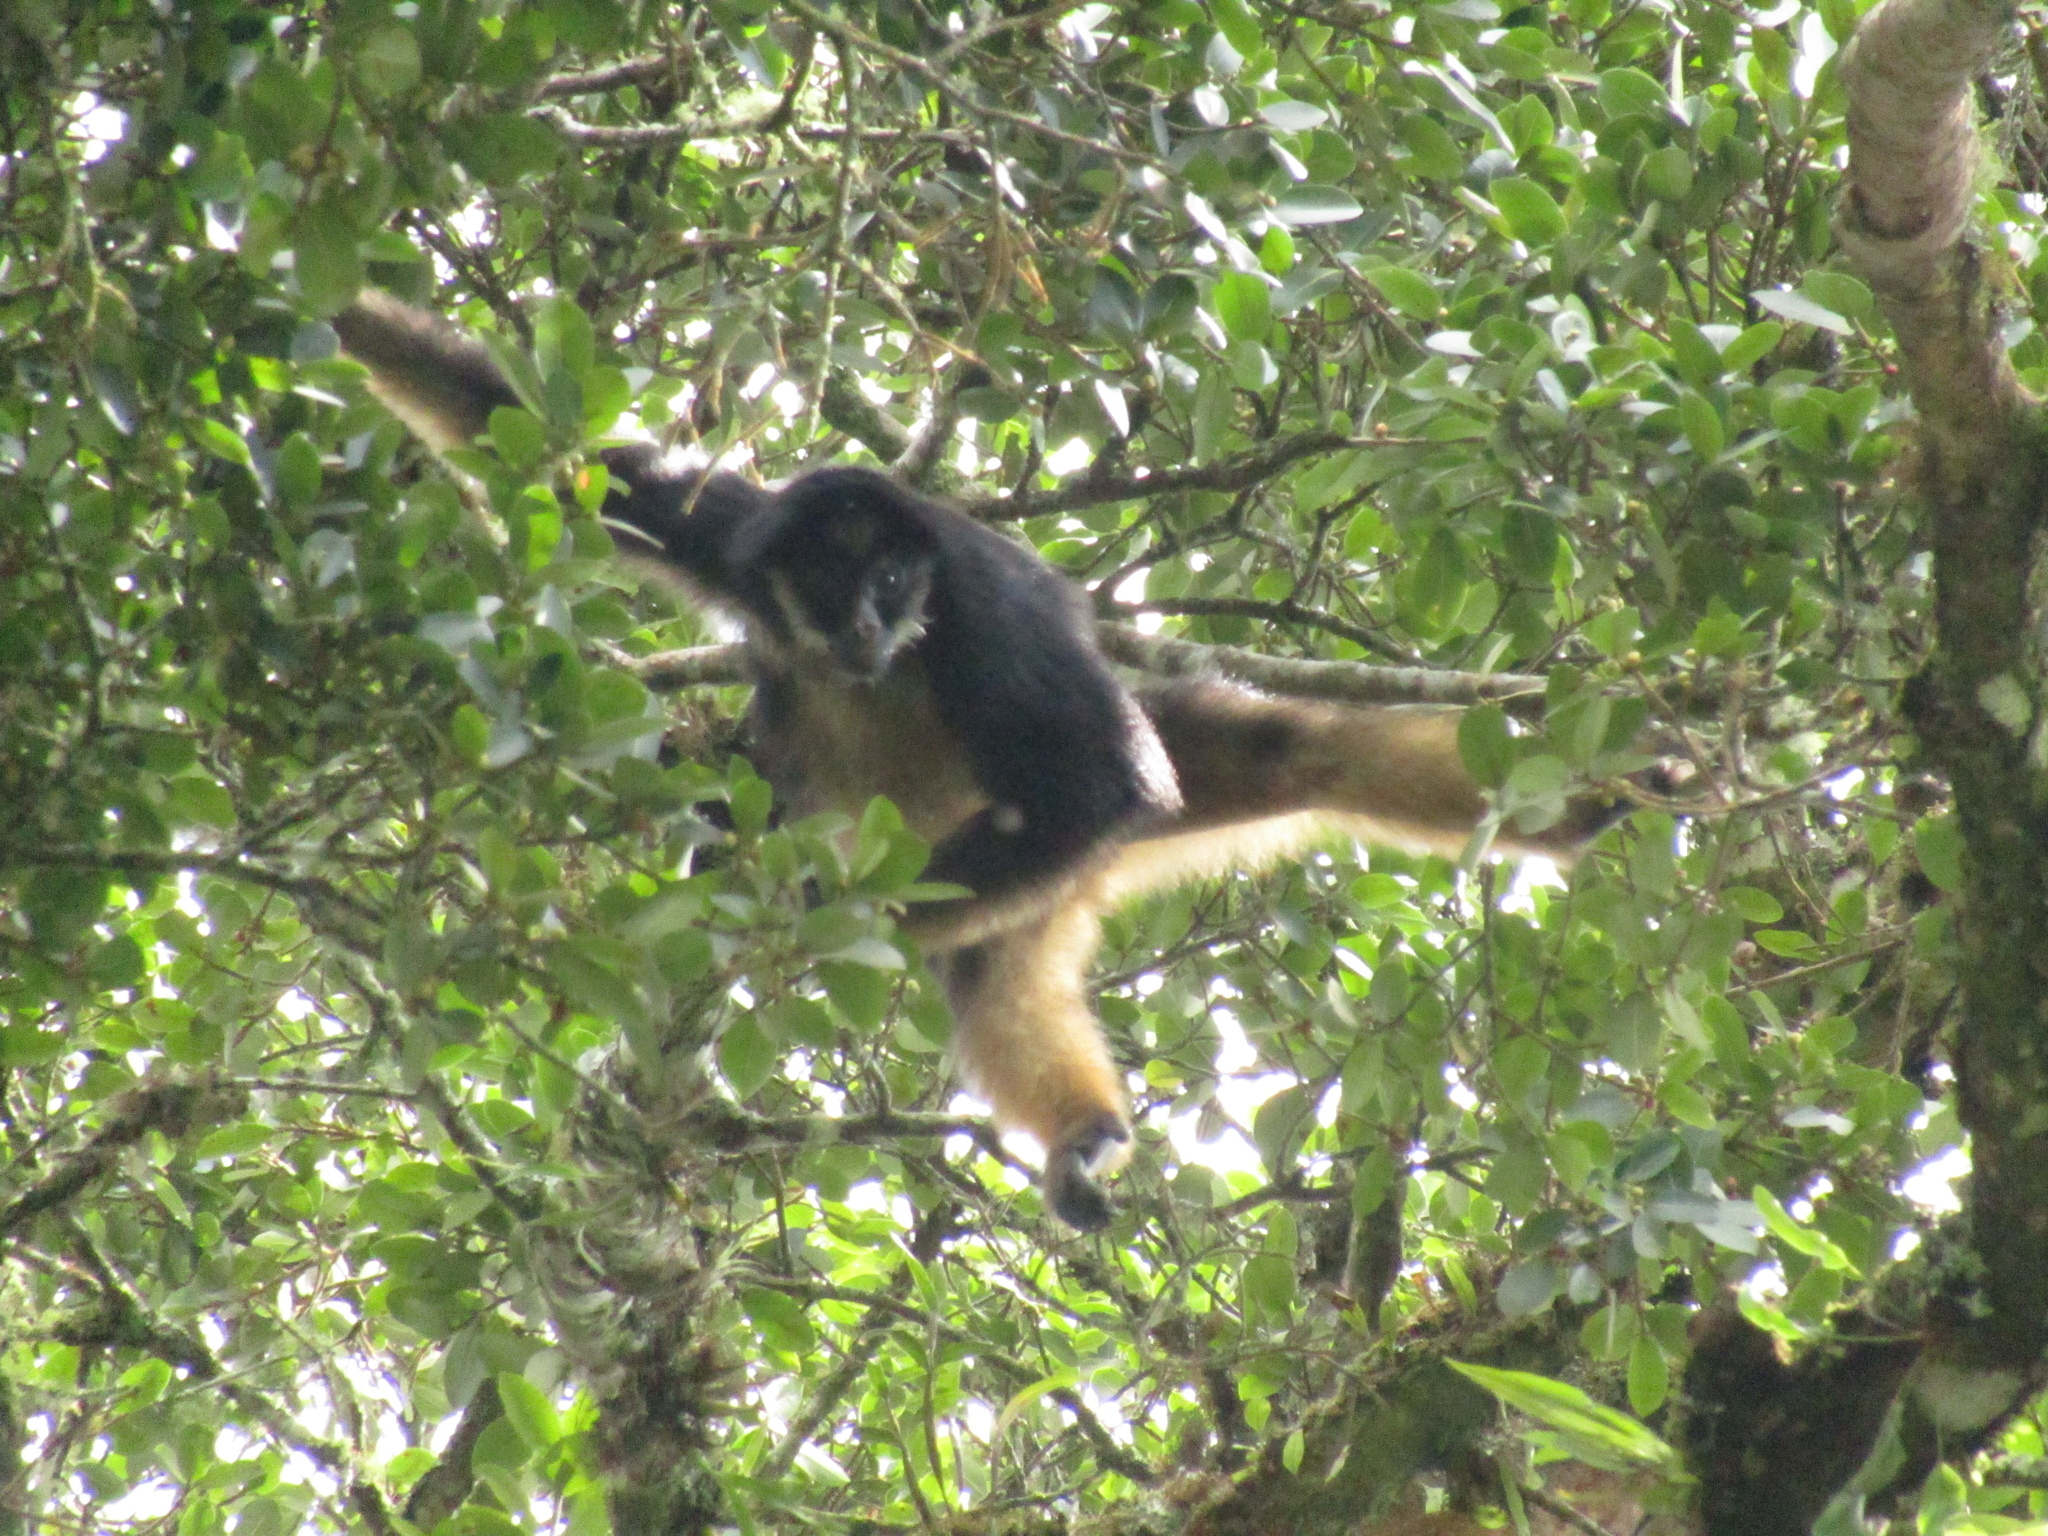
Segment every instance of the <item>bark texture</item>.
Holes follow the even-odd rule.
[[[1972,85],[2007,41],[2013,8],[1967,0],[1885,0],[1865,18],[1841,62],[1851,143],[1849,181],[1838,216],[1839,239],[1884,306],[1923,427],[1919,475],[1934,558],[1938,643],[1932,664],[1906,691],[1905,706],[1929,761],[1951,781],[1966,847],[1965,885],[1957,916],[1963,1002],[1955,1049],[1962,1117],[1973,1138],[1974,1173],[1960,1230],[1933,1245],[1912,1287],[1921,1312],[1890,1342],[1865,1343],[1788,1368],[1758,1357],[1739,1376],[1745,1403],[1731,1405],[1752,1425],[1780,1417],[1834,1423],[1828,1478],[1875,1505],[1917,1483],[1938,1456],[1968,1455],[2040,1384],[2048,1330],[2048,812],[2044,812],[2041,524],[2048,477],[2041,410],[2018,385],[2002,340],[1998,298],[1967,232],[1977,170]],[[1815,1476],[1811,1449],[1798,1434],[1739,1435],[1699,1466],[1709,1531],[1756,1530],[1745,1510],[1798,1506],[1802,1523],[1816,1516],[1825,1498],[1792,1496]],[[1716,1395],[1705,1361],[1730,1362],[1753,1346],[1732,1330],[1722,1349],[1701,1345],[1687,1387],[1696,1400]],[[1902,1373],[1903,1391],[1889,1425],[1851,1398],[1886,1395]],[[1878,1366],[1854,1393],[1838,1377],[1852,1362]],[[1883,1333],[1887,1325],[1867,1315],[1844,1321],[1844,1332]]]

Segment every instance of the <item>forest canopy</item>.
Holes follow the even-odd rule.
[[[1027,6],[1002,0],[347,0],[321,7],[14,0],[0,11],[0,1536],[66,1532],[1377,1532],[2003,1531],[2048,1517],[2036,1391],[2048,1332],[2048,910],[2038,552],[2044,177],[2040,37],[1965,3],[1851,70],[1857,0],[1133,0]],[[1281,696],[1467,704],[1460,751],[1493,810],[1462,861],[1342,840],[1266,874],[1199,882],[1112,920],[1092,984],[1138,1115],[1108,1232],[1071,1232],[946,1071],[946,1008],[892,925],[928,851],[879,800],[857,822],[785,818],[749,760],[731,632],[613,558],[597,445],[649,439],[771,481],[835,461],[883,466],[1029,545],[1091,594],[1107,653],[1136,673],[1232,676]],[[531,404],[440,464],[372,397],[327,323],[367,284],[484,334]],[[1571,869],[1487,858],[1492,833],[1545,827],[1589,791],[1631,807]],[[1947,202],[1882,180],[1925,157]],[[1865,79],[1926,107],[1855,114]]]

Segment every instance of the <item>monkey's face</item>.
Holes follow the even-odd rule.
[[[899,520],[872,517],[858,509],[840,508],[829,514],[807,518],[795,536],[784,541],[771,573],[771,588],[792,643],[848,681],[871,683],[880,679],[925,630],[935,561],[933,551]]]

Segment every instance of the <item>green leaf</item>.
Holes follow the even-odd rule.
[[[1781,1243],[1796,1252],[1816,1260],[1829,1270],[1844,1272],[1853,1278],[1858,1275],[1855,1267],[1841,1248],[1817,1229],[1801,1225],[1789,1214],[1771,1191],[1759,1184],[1753,1188],[1752,1200],[1762,1217],[1766,1230]]]
[[[457,707],[450,721],[450,734],[459,757],[470,763],[481,763],[488,745],[490,728],[487,718],[474,705],[464,704]]]
[[[132,987],[146,975],[146,968],[141,948],[132,936],[122,933],[111,938],[94,951],[87,963],[87,975],[95,987],[104,990],[114,990]]]
[[[167,782],[164,806],[166,814],[175,825],[200,825],[228,829],[237,825],[237,812],[232,798],[226,789],[210,778],[198,775],[182,775]]]
[[[1800,280],[1800,291],[1825,309],[1851,320],[1863,318],[1873,312],[1875,301],[1871,288],[1859,279],[1847,273],[1830,271],[1810,271]]]
[[[1243,1286],[1246,1299],[1258,1307],[1268,1323],[1279,1324],[1291,1315],[1297,1288],[1297,1277],[1294,1262],[1289,1258],[1261,1254],[1246,1261],[1243,1272]]]
[[[769,1347],[785,1354],[802,1356],[816,1347],[816,1333],[798,1300],[782,1292],[757,1286],[744,1289],[740,1294],[740,1306]]]
[[[1548,246],[1564,233],[1566,226],[1563,210],[1547,190],[1533,180],[1523,177],[1506,177],[1492,182],[1488,188],[1488,197],[1501,212],[1515,238],[1532,247]]]
[[[1565,1277],[1555,1261],[1546,1256],[1515,1263],[1505,1272],[1496,1291],[1495,1300],[1502,1314],[1511,1319],[1532,1316],[1547,1309],[1564,1290]]]
[[[773,1077],[779,1065],[779,1053],[754,1019],[748,1015],[733,1020],[721,1039],[719,1049],[719,1068],[737,1099],[750,1099]]]
[[[1426,275],[1406,268],[1386,266],[1367,269],[1363,275],[1397,311],[1416,320],[1433,323],[1442,314],[1442,303],[1436,287]]]
[[[1272,329],[1270,287],[1261,275],[1245,272],[1228,272],[1218,278],[1211,292],[1211,307],[1228,335],[1234,340],[1242,342],[1257,342],[1262,340]]]
[[[373,97],[386,98],[409,92],[418,85],[421,75],[421,58],[417,39],[409,26],[396,21],[386,21],[371,28],[357,45],[354,70],[361,88]]]
[[[1604,71],[1599,75],[1598,98],[1601,108],[1611,117],[1634,115],[1656,118],[1669,114],[1670,101],[1662,84],[1653,76],[1635,68],[1617,68]]]
[[[500,457],[512,468],[523,473],[530,473],[538,467],[547,454],[547,436],[541,421],[523,408],[499,406],[490,413],[489,436]]]
[[[1777,321],[1762,321],[1747,328],[1724,348],[1721,355],[1723,368],[1730,373],[1743,371],[1770,353],[1783,337],[1785,326]]]
[[[1156,338],[1177,335],[1185,330],[1199,307],[1199,290],[1192,279],[1180,273],[1167,273],[1158,278],[1146,291],[1141,312],[1141,327],[1146,336]]]
[[[1768,952],[1787,958],[1800,959],[1809,955],[1817,948],[1811,936],[1798,930],[1776,929],[1759,929],[1752,934],[1753,941]]]
[[[1678,406],[1680,423],[1696,457],[1704,461],[1717,458],[1725,446],[1725,435],[1720,416],[1712,403],[1694,391],[1681,391]]]
[[[772,806],[772,792],[765,780],[749,777],[734,782],[729,792],[729,804],[736,829],[744,836],[757,837],[765,829]]]
[[[1222,369],[1210,368],[1203,373],[1196,395],[1193,425],[1194,461],[1199,464],[1213,461],[1223,450],[1224,440],[1232,424],[1236,402],[1230,379]]]
[[[454,158],[482,182],[492,185],[511,185],[550,168],[562,152],[554,130],[520,112],[506,112],[449,120],[440,129]]]
[[[1459,719],[1458,742],[1461,761],[1476,783],[1484,787],[1496,787],[1504,783],[1515,761],[1515,749],[1505,713],[1497,704],[1483,704],[1467,710]]]
[[[545,381],[562,373],[579,382],[595,365],[595,339],[590,319],[574,300],[565,295],[555,295],[539,307],[534,318],[534,341],[535,361]]]
[[[1419,177],[1436,181],[1454,181],[1464,173],[1466,159],[1457,142],[1442,125],[1426,113],[1411,111],[1400,116],[1395,123],[1395,133],[1410,154],[1405,167]]]
[[[364,269],[359,246],[359,233],[354,220],[339,201],[320,201],[309,206],[295,219],[292,240],[294,278],[308,309],[322,318],[336,314],[356,297],[364,282]]]
[[[1952,894],[1962,891],[1964,845],[1959,822],[1952,812],[1923,818],[1915,825],[1913,831],[1914,850],[1922,872],[1942,891]]]
[[[1681,378],[1696,389],[1704,389],[1719,380],[1725,370],[1721,355],[1701,329],[1688,320],[1680,318],[1673,321],[1670,327],[1670,339],[1674,358]]]
[[[1813,326],[1846,336],[1854,333],[1854,328],[1850,321],[1804,294],[1787,290],[1759,290],[1751,294],[1752,300],[1759,306],[1792,322]]]
[[[1669,1367],[1662,1350],[1649,1334],[1638,1334],[1630,1350],[1627,1369],[1627,1385],[1630,1407],[1638,1416],[1647,1417],[1660,1409],[1666,1400],[1669,1388]]]
[[[1593,1465],[1622,1471],[1632,1466],[1651,1467],[1667,1475],[1677,1474],[1682,1464],[1674,1449],[1633,1418],[1598,1403],[1575,1386],[1538,1375],[1450,1361],[1450,1367],[1498,1397],[1502,1402],[1557,1431],[1564,1446],[1573,1454]]]
[[[562,1439],[562,1427],[557,1410],[542,1390],[522,1376],[510,1372],[498,1374],[496,1381],[505,1416],[531,1452],[545,1452]]]
[[[1287,227],[1302,227],[1345,222],[1359,217],[1364,211],[1356,199],[1339,188],[1303,183],[1289,188],[1276,199],[1271,211],[1274,219]]]
[[[1773,924],[1783,916],[1783,906],[1770,894],[1752,887],[1740,886],[1723,887],[1719,894],[1722,902],[1750,922],[1760,924]]]
[[[218,457],[246,468],[252,464],[248,446],[241,437],[224,424],[208,417],[194,419],[193,427],[202,445]]]
[[[1264,33],[1242,0],[1208,0],[1210,10],[1215,19],[1217,27],[1239,55],[1249,59],[1264,46]]]
[[[1693,169],[1690,155],[1684,146],[1673,143],[1653,151],[1645,158],[1640,172],[1644,189],[1653,196],[1674,203],[1682,201],[1690,191],[1693,183]]]
[[[991,1441],[1000,1441],[1005,1431],[1042,1397],[1054,1392],[1072,1389],[1076,1379],[1072,1371],[1061,1371],[1029,1383],[1007,1400],[996,1419]]]
[[[279,446],[272,471],[279,498],[290,508],[306,507],[318,497],[322,488],[323,475],[319,451],[304,433],[293,433]]]
[[[1107,264],[1096,266],[1087,313],[1091,329],[1110,337],[1127,338],[1137,335],[1143,327],[1142,306],[1137,292],[1123,272]]]

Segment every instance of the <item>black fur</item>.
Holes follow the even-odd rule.
[[[912,907],[903,926],[933,960],[961,1025],[961,1057],[1004,1121],[1046,1145],[1046,1197],[1063,1220],[1088,1230],[1111,1214],[1095,1176],[1113,1169],[1132,1138],[1118,1076],[1081,996],[1093,925],[1107,906],[1242,855],[1204,837],[1261,822],[1304,842],[1319,819],[1354,833],[1453,852],[1487,813],[1486,796],[1461,765],[1455,711],[1269,698],[1210,677],[1151,682],[1134,699],[1102,660],[1082,594],[1032,552],[872,469],[824,468],[771,491],[729,474],[678,469],[639,446],[603,452],[612,483],[604,510],[624,552],[661,566],[744,623],[755,683],[752,754],[789,812],[857,811],[883,793],[935,844],[926,878],[967,888],[971,896]],[[366,294],[333,322],[347,350],[370,367],[376,391],[437,450],[459,449],[487,430],[491,411],[519,401],[483,344],[385,295]],[[1562,823],[1522,838],[1502,828],[1501,845],[1567,857],[1614,813],[1611,796],[1579,796]]]
[[[1099,655],[1082,594],[1032,552],[877,471],[852,466],[816,470],[772,492],[732,474],[672,469],[646,446],[627,446],[600,455],[613,482],[603,513],[622,530],[621,550],[662,565],[745,622],[757,690],[752,723],[756,758],[785,805],[804,802],[806,784],[832,769],[835,744],[798,731],[788,702],[797,682],[818,682],[817,658],[793,654],[787,615],[770,579],[780,575],[821,629],[843,628],[864,574],[882,559],[915,559],[930,568],[924,630],[873,684],[928,689],[933,712],[992,806],[955,829],[936,848],[925,878],[968,888],[983,906],[1062,877],[1128,823],[1178,808],[1171,775],[1152,729]],[[368,292],[331,322],[346,350],[370,368],[388,402],[438,448],[466,444],[487,430],[491,411],[521,403],[486,347],[478,339],[382,294]],[[960,901],[918,908],[918,931],[938,934],[970,908]]]
[[[907,548],[922,552],[933,565],[925,628],[890,669],[923,680],[940,723],[965,757],[974,781],[993,803],[951,833],[935,849],[925,879],[967,887],[983,903],[1060,875],[1132,820],[1172,802],[1147,775],[1145,725],[1097,649],[1079,591],[1031,553],[942,503],[920,496],[877,471],[854,467],[821,468],[771,493],[729,475],[661,474],[645,461],[619,467],[629,488],[607,501],[606,516],[640,532],[694,588],[737,612],[747,625],[758,688],[753,722],[760,762],[781,795],[795,797],[833,743],[791,739],[787,694],[794,680],[785,618],[769,582],[778,573],[797,589],[811,613],[831,621],[863,573],[860,561]],[[853,519],[870,524],[861,557],[837,534]]]
[[[1113,1207],[1094,1174],[1105,1154],[1130,1142],[1131,1131],[1120,1116],[1105,1113],[1079,1134],[1058,1147],[1049,1150],[1043,1178],[1047,1201],[1060,1219],[1081,1232],[1095,1232],[1107,1226],[1113,1215]]]

